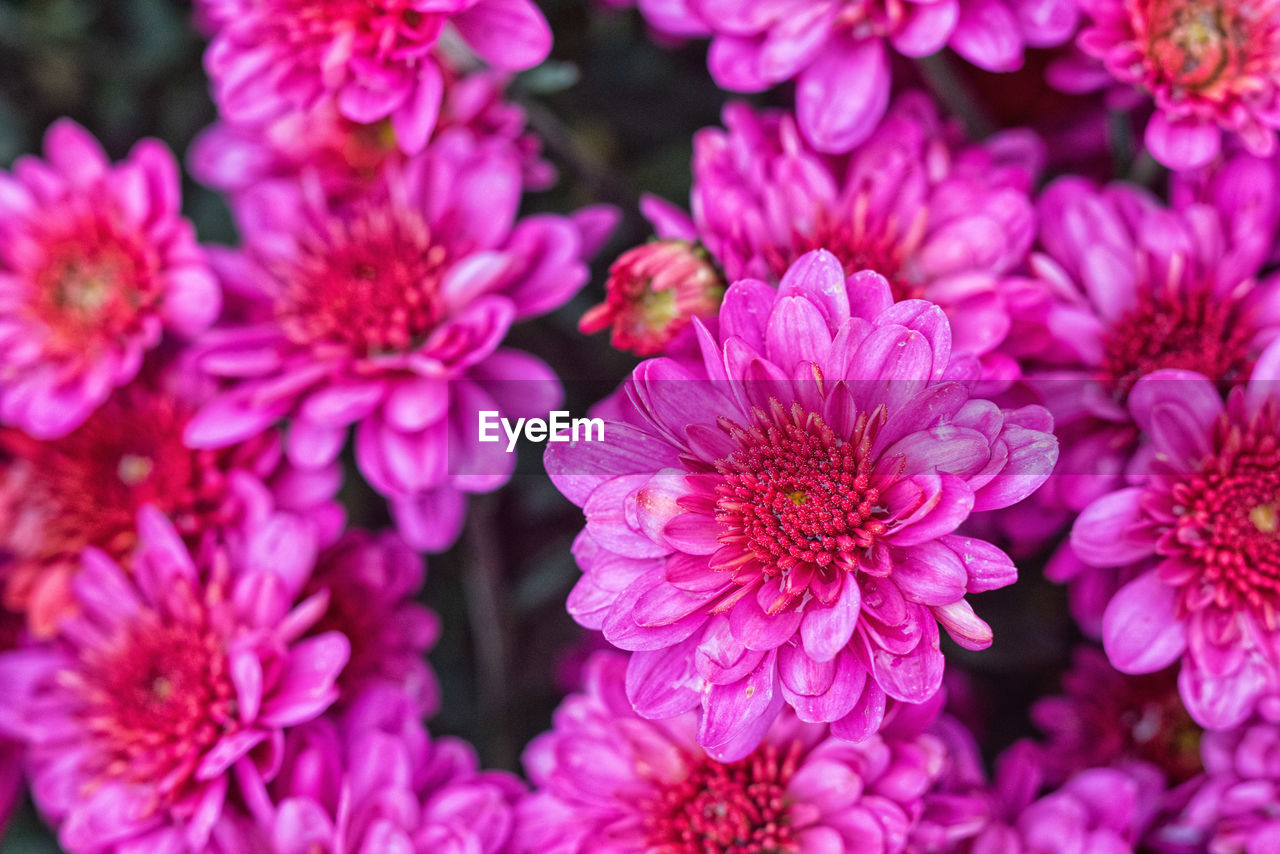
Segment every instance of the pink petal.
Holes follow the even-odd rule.
[[[875,37],[854,41],[845,38],[834,38],[811,65],[800,74],[797,85],[797,115],[802,132],[815,148],[825,153],[845,152],[862,142],[871,134],[888,105],[891,75],[882,42]]]
[[[1114,667],[1126,673],[1148,673],[1162,669],[1177,659],[1186,647],[1185,625],[1177,618],[1177,590],[1159,579],[1156,571],[1148,571],[1118,590],[1107,607],[1103,619],[1103,641],[1106,652]]]

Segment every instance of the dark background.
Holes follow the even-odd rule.
[[[586,204],[609,201],[624,210],[624,223],[597,262],[592,282],[568,307],[514,331],[511,342],[546,359],[566,381],[568,409],[579,415],[636,362],[609,349],[604,335],[587,338],[576,331],[577,317],[603,294],[604,269],[619,251],[647,239],[648,229],[635,210],[641,192],[651,192],[681,203],[688,199],[691,134],[703,125],[716,124],[726,96],[714,87],[705,70],[705,46],[697,43],[676,49],[656,47],[633,12],[590,11],[585,0],[541,0],[557,38],[552,61],[516,79],[511,95],[524,105],[562,179],[553,190],[528,197],[528,209],[567,211]],[[444,635],[431,657],[443,686],[443,708],[431,723],[432,732],[460,735],[475,744],[485,766],[517,769],[522,745],[547,726],[561,692],[556,679],[572,672],[573,649],[584,635],[563,611],[564,598],[579,574],[568,551],[582,517],[540,474],[519,474],[499,493],[474,499],[464,538],[452,551],[430,559],[425,601],[444,618]],[[189,23],[190,5],[176,0],[0,0],[0,166],[39,148],[44,128],[67,114],[89,128],[116,159],[141,137],[158,136],[183,157],[193,136],[216,117],[200,62],[204,41]],[[992,751],[1026,732],[1025,707],[1031,696],[1054,688],[1072,635],[1063,594],[1044,583],[1035,560],[1023,563],[1022,581],[1014,588],[976,596],[975,607],[996,629],[996,645],[980,655],[950,648],[951,660],[973,676],[986,723],[985,746]],[[974,130],[985,131],[1017,119],[1021,110],[1043,102],[1040,89],[999,85],[1001,102],[984,105],[972,98],[974,80],[957,78],[945,60],[931,61],[921,76]],[[220,198],[187,180],[184,205],[205,242],[234,243],[235,230]],[[0,854],[38,854],[57,850],[28,805],[19,812],[0,846]],[[350,469],[345,497],[354,525],[385,525],[385,509]],[[539,471],[537,457],[522,460],[522,472]],[[914,74],[909,66],[897,72],[898,80]]]

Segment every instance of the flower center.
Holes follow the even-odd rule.
[[[1225,415],[1215,429],[1215,452],[1194,475],[1174,483],[1170,492],[1173,525],[1159,543],[1161,553],[1189,558],[1198,569],[1198,578],[1185,579],[1184,605],[1189,608],[1201,607],[1207,596],[1221,606],[1242,605],[1254,610],[1274,629],[1280,600],[1280,531],[1276,522],[1280,501],[1280,427],[1275,403],[1270,403],[1246,425],[1231,424]]]
[[[907,272],[907,259],[922,241],[927,222],[927,211],[922,209],[910,223],[899,222],[893,214],[881,222],[869,223],[867,213],[869,202],[858,199],[850,216],[836,216],[823,212],[814,228],[807,234],[793,233],[791,246],[766,249],[765,259],[778,278],[802,255],[816,249],[827,249],[840,260],[847,276],[865,270],[872,270],[884,276],[890,283],[895,301],[920,297],[923,289],[911,282]]]
[[[767,743],[748,758],[724,765],[706,757],[697,758],[685,780],[661,787],[646,809],[647,850],[673,854],[790,854],[799,850],[790,822],[790,804],[786,794],[786,786],[796,770],[802,750],[797,742],[784,752]]]
[[[183,536],[194,536],[211,525],[223,523],[227,496],[224,459],[235,451],[194,451],[183,446],[182,433],[192,411],[171,396],[135,384],[106,403],[75,431],[58,441],[38,442],[17,431],[0,432],[0,448],[14,457],[0,477],[0,490],[15,498],[17,519],[0,538],[0,545],[16,557],[6,596],[9,606],[21,609],[33,583],[52,565],[74,567],[84,546],[94,545],[125,564],[136,542],[136,512],[145,504],[153,504],[170,517]]]
[[[155,255],[134,236],[123,232],[112,223],[99,217],[87,216],[82,218],[64,233],[47,235],[41,247],[44,258],[34,277],[36,285],[30,309],[48,331],[50,348],[56,353],[83,353],[87,342],[110,341],[133,333],[140,316],[159,301],[162,290],[155,273],[156,263]]]
[[[869,548],[876,537],[888,528],[881,519],[887,511],[878,504],[883,484],[873,485],[871,446],[885,415],[880,409],[873,418],[860,414],[852,437],[846,441],[836,436],[821,417],[794,404],[789,415],[775,399],[770,414],[756,409],[753,426],[747,429],[727,422],[721,424],[740,448],[716,466],[723,479],[716,487],[715,516],[724,529],[719,541],[744,547],[762,566],[766,577],[781,574],[802,566],[825,568],[834,564],[848,568],[853,565],[853,551]]]
[[[334,75],[342,63],[356,57],[366,60],[399,65],[411,65],[423,56],[438,39],[446,16],[441,14],[423,13],[413,8],[417,0],[278,0],[266,5],[270,21],[277,31],[276,41],[291,46],[293,55],[307,55],[325,75]]]
[[[1141,377],[1160,369],[1181,369],[1195,371],[1224,386],[1245,372],[1249,366],[1248,351],[1250,330],[1237,320],[1234,300],[1213,298],[1205,291],[1167,295],[1143,294],[1138,305],[1126,312],[1106,333],[1101,376],[1116,398],[1123,400]]]
[[[141,612],[111,640],[82,651],[84,669],[69,680],[80,696],[79,712],[85,729],[98,744],[93,777],[157,785],[161,799],[172,803],[192,781],[199,762],[222,736],[236,727],[234,694],[224,642],[211,623],[206,609],[185,589],[190,609],[181,622],[148,610]]]
[[[444,246],[433,242],[430,229],[419,217],[403,210],[368,207],[348,219],[332,218],[323,229],[303,238],[295,261],[272,269],[281,285],[275,308],[283,329],[292,342],[306,346],[340,345],[362,356],[405,352],[420,344],[445,314],[439,291],[450,253]]]
[[[1160,78],[1176,88],[1214,99],[1233,93],[1233,83],[1248,71],[1248,66],[1255,49],[1256,31],[1267,23],[1256,9],[1263,4],[1250,3],[1173,0],[1140,0],[1134,5],[1141,22],[1137,32],[1145,34],[1146,48],[1149,59]]]

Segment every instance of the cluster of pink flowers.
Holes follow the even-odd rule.
[[[146,139],[116,163],[82,127],[64,118],[0,182],[0,824],[25,791],[69,854],[1129,854],[1280,853],[1280,20],[1280,0],[598,0],[669,41],[708,39],[707,66],[719,87],[753,93],[795,80],[768,108],[735,101],[694,137],[688,208],[648,195],[638,204],[656,239],[624,251],[603,276],[604,299],[578,321],[641,360],[593,413],[600,430],[551,441],[541,459],[548,479],[584,516],[570,551],[580,570],[564,608],[593,637],[572,653],[583,671],[516,773],[482,769],[474,748],[425,726],[451,700],[426,658],[449,623],[425,604],[423,552],[446,552],[461,536],[471,496],[504,488],[517,468],[512,447],[485,434],[487,416],[538,421],[563,404],[562,380],[542,358],[508,343],[514,325],[564,308],[581,290],[620,216],[607,204],[554,213],[527,198],[558,178],[508,83],[549,56],[552,31],[533,0],[198,0],[195,13],[219,120],[196,138],[188,159],[195,178],[224,195],[240,237],[233,246],[203,245],[182,213],[180,166],[164,144]],[[1105,90],[1107,108],[1147,127],[1123,180],[1054,173],[1064,141],[1015,127],[976,137],[943,107],[966,96],[943,49],[985,72],[1016,71],[1030,48],[1054,48],[1043,82],[1076,93]],[[1081,642],[1059,693],[1027,709],[1038,736],[980,741],[962,665],[1016,635],[980,615],[980,596],[1039,571],[1066,590]],[[366,485],[376,507],[349,505]]]

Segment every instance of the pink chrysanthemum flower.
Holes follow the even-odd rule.
[[[240,549],[205,549],[195,560],[172,525],[152,507],[139,513],[140,540],[129,574],[100,551],[88,550],[72,589],[80,610],[50,644],[0,655],[0,727],[27,745],[34,798],[41,812],[58,830],[60,843],[68,852],[201,851],[223,807],[234,767],[259,765],[269,773],[282,731],[320,714],[337,696],[335,681],[347,658],[348,640],[336,632],[298,641],[326,606],[323,595],[294,604],[315,558],[314,533],[305,521],[280,516]]]
[[[189,223],[180,216],[180,180],[176,162],[167,148],[152,139],[139,143],[126,160],[112,165],[96,141],[82,127],[63,119],[49,128],[44,145],[45,159],[20,157],[9,174],[0,175],[0,421],[42,439],[59,438],[75,428],[118,387],[137,375],[145,353],[159,343],[166,332],[187,337],[203,331],[219,313],[220,293]]]
[[[1172,784],[1180,783],[1201,772],[1199,749],[1201,729],[1188,715],[1179,696],[1175,669],[1166,669],[1152,674],[1128,675],[1115,671],[1099,648],[1083,644],[1074,651],[1072,668],[1063,678],[1064,695],[1039,698],[1031,708],[1031,717],[1046,736],[1043,766],[1048,783],[1058,784],[1084,769],[1140,760],[1160,768]]]
[[[456,852],[460,854],[506,854],[511,851],[516,802],[526,788],[510,773],[479,770],[472,747],[456,739],[432,739],[421,725],[414,699],[386,685],[368,687],[349,699],[347,710],[337,716],[331,713],[291,732],[286,739],[281,773],[255,804],[260,823],[272,841],[274,854],[340,854],[344,852]]]
[[[1161,773],[1155,767],[1141,763],[1130,763],[1114,767],[1095,767],[1078,772],[1057,789],[1037,797],[1041,787],[1039,750],[1023,741],[1015,745],[1000,758],[992,794],[994,810],[993,820],[972,843],[958,849],[965,854],[1134,854],[1160,810],[1165,789]]]
[[[1233,136],[1255,155],[1267,156],[1276,150],[1276,133],[1280,126],[1280,1],[1266,0],[1091,0],[1079,4],[1089,21],[1075,39],[1080,55],[1065,58],[1050,69],[1050,80],[1065,91],[1082,92],[1118,86],[1117,100],[1130,98],[1133,86],[1146,92],[1154,100],[1155,112],[1145,128],[1145,146],[1158,161],[1175,170],[1204,166],[1220,153],[1224,133]]]
[[[440,635],[440,617],[414,599],[421,593],[425,577],[424,561],[394,532],[373,533],[352,528],[335,544],[321,554],[307,591],[328,591],[329,607],[312,632],[336,630],[350,638],[352,654],[339,682],[343,697],[357,695],[364,685],[375,682],[395,685],[417,700],[419,714],[428,715],[439,709],[439,684],[425,657]]]
[[[928,719],[893,727],[855,746],[831,737],[826,726],[804,723],[788,712],[772,724],[758,749],[738,760],[724,764],[706,755],[696,743],[697,715],[690,713],[669,720],[647,721],[636,716],[625,696],[625,657],[603,652],[590,661],[583,693],[569,697],[555,713],[553,729],[532,741],[523,760],[536,790],[521,802],[515,854],[595,852],[613,854],[644,851],[665,854],[707,854],[713,852],[792,854],[814,851],[902,852],[923,850],[910,842],[917,834],[953,844],[983,826],[984,814],[958,811],[954,799],[933,793],[955,762],[948,741],[933,732]]]
[[[1106,607],[1102,638],[1109,658],[1119,670],[1130,673],[1154,672],[1180,660],[1179,691],[1192,717],[1205,728],[1226,729],[1242,723],[1261,698],[1280,692],[1280,524],[1280,458],[1280,398],[1275,392],[1280,373],[1280,341],[1263,352],[1246,387],[1234,389],[1225,405],[1213,381],[1186,370],[1162,370],[1140,379],[1128,397],[1131,414],[1150,444],[1129,485],[1098,498],[1079,515],[1071,534],[1071,546],[1081,561],[1094,566],[1138,565],[1140,574],[1117,592]]]
[[[579,329],[587,334],[611,328],[611,343],[615,348],[646,356],[664,352],[675,338],[688,329],[694,318],[709,319],[718,312],[726,285],[703,247],[687,240],[671,239],[654,241],[626,251],[611,265],[606,286],[606,301],[588,310],[581,319]]]
[[[1024,498],[1045,480],[1057,456],[1047,411],[1035,406],[1010,412],[970,395],[973,361],[952,361],[949,328],[943,311],[924,301],[893,302],[888,282],[870,271],[848,278],[836,256],[821,250],[804,256],[784,274],[778,289],[747,279],[729,287],[719,319],[719,339],[695,322],[701,353],[687,360],[653,359],[641,364],[625,387],[635,412],[631,423],[605,423],[605,441],[549,445],[546,467],[560,491],[585,510],[587,524],[574,549],[584,575],[569,599],[569,610],[584,627],[601,629],[612,644],[633,651],[627,688],[639,714],[658,719],[703,706],[699,742],[723,762],[748,756],[784,705],[792,706],[803,721],[831,722],[834,735],[855,740],[876,731],[888,698],[920,703],[938,692],[943,671],[938,622],[966,648],[985,648],[992,634],[963,596],[1012,583],[1017,571],[1004,553],[987,543],[953,534],[972,510],[1004,507]]]
[[[1041,196],[1039,249],[1031,257],[1032,278],[1022,284],[1007,345],[1051,410],[1064,451],[1058,472],[1036,499],[1075,511],[1119,485],[1137,446],[1137,433],[1125,402],[1132,387],[1144,375],[1163,368],[1195,370],[1224,385],[1245,376],[1261,350],[1280,335],[1280,276],[1260,276],[1278,218],[1277,205],[1266,200],[1275,192],[1275,175],[1252,158],[1240,158],[1216,175],[1215,189],[1201,201],[1170,210],[1131,184],[1114,184],[1100,189],[1078,178],[1060,178]]]
[[[293,114],[247,125],[221,121],[202,132],[194,142],[188,162],[195,177],[207,185],[231,195],[234,205],[242,194],[272,180],[295,181],[306,175],[318,180],[328,193],[335,196],[361,191],[379,178],[389,161],[402,163],[405,157],[388,122],[361,124],[344,117],[332,103],[305,114]],[[437,135],[452,127],[467,127],[480,137],[498,137],[506,139],[520,152],[526,184],[530,189],[544,189],[554,181],[554,168],[541,157],[541,141],[527,130],[524,109],[503,99],[508,75],[494,71],[478,70],[464,73],[453,69],[442,57],[438,59],[445,81],[440,112],[434,131]]]
[[[1206,733],[1201,749],[1205,772],[1184,808],[1154,835],[1154,850],[1180,854],[1208,851],[1212,854],[1269,854],[1280,849],[1280,814],[1275,806],[1280,802],[1280,725],[1262,720],[1255,720],[1230,731]]]
[[[931,102],[919,92],[899,97],[868,139],[846,156],[834,158],[819,154],[799,137],[793,116],[778,111],[755,112],[747,104],[733,103],[724,110],[725,129],[705,128],[695,138],[692,220],[654,199],[645,204],[662,237],[701,241],[723,268],[729,282],[748,277],[774,282],[805,252],[821,247],[838,256],[848,273],[870,268],[889,279],[896,299],[923,298],[936,302],[949,314],[955,350],[981,356],[988,376],[1006,378],[1016,376],[1017,366],[1009,357],[993,352],[1010,327],[1000,282],[1025,259],[1035,235],[1034,207],[1028,196],[1042,160],[1041,145],[1030,135],[1012,132],[978,145],[964,145],[957,127],[942,120]]]
[[[549,26],[532,0],[205,0],[204,19],[218,28],[204,60],[222,116],[233,123],[252,123],[333,105],[341,116],[362,125],[388,121],[400,148],[414,154],[425,146],[439,114],[446,77],[434,52],[445,26],[450,24],[479,56],[497,68],[515,72],[535,66],[548,55],[552,39]]]
[[[301,471],[282,460],[281,442],[274,433],[261,434],[244,443],[215,451],[189,449],[183,442],[183,431],[201,402],[210,398],[212,384],[197,372],[178,365],[149,365],[133,383],[117,391],[80,426],[61,439],[41,442],[15,430],[0,430],[0,541],[0,549],[8,554],[4,588],[4,606],[24,614],[35,635],[46,638],[75,606],[71,587],[85,548],[92,546],[127,568],[138,539],[136,515],[144,505],[153,505],[168,516],[188,544],[195,548],[208,535],[243,539],[275,509],[301,513],[322,524],[321,539],[332,542],[345,522],[342,509],[333,500],[342,478],[336,465]]]
[[[545,416],[560,397],[560,385],[546,364],[524,353],[499,347],[512,323],[558,307],[586,281],[585,257],[612,223],[612,214],[596,208],[568,218],[544,214],[516,220],[521,197],[520,164],[510,145],[502,139],[479,140],[460,128],[441,136],[400,170],[392,170],[360,197],[341,202],[320,200],[308,194],[308,185],[275,184],[255,198],[244,251],[219,262],[228,287],[244,300],[245,322],[209,333],[202,343],[200,364],[211,373],[237,381],[229,391],[205,405],[189,426],[186,439],[197,447],[218,447],[244,439],[289,415],[288,456],[303,469],[331,463],[342,449],[350,426],[356,423],[355,460],[371,485],[390,498],[398,527],[413,547],[424,549],[446,548],[460,531],[466,492],[490,491],[508,480],[515,460],[500,443],[479,443],[477,411],[498,410],[506,417]]]
[[[658,31],[675,36],[712,37],[707,64],[717,84],[731,91],[756,92],[795,78],[798,128],[815,148],[826,153],[844,153],[868,138],[889,104],[891,83],[889,47],[906,56],[923,57],[949,46],[973,64],[992,71],[1011,71],[1021,66],[1025,46],[1042,47],[1063,43],[1074,33],[1077,16],[1076,5],[1058,0],[939,0],[935,2],[882,2],[878,0],[639,0],[639,8]]]

